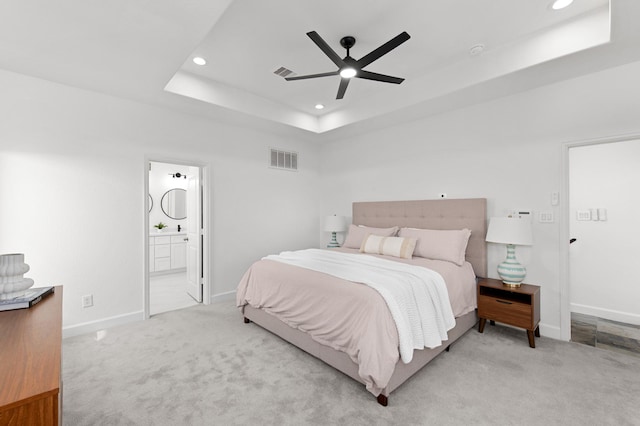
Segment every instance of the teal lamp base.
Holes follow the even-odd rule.
[[[340,247],[340,246],[337,241],[336,236],[337,233],[336,232],[332,232],[332,237],[328,245],[326,246],[329,248],[333,248]]]
[[[512,244],[507,244],[507,257],[505,261],[498,265],[498,273],[504,284],[509,286],[518,287],[520,286],[526,275],[526,268],[518,262],[515,256],[515,246]]]

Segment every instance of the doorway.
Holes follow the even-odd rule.
[[[561,314],[562,338],[596,346],[607,345],[627,350],[625,341],[629,334],[627,324],[636,331],[632,334],[640,336],[640,314],[634,301],[640,296],[640,292],[635,285],[634,265],[640,252],[637,248],[632,234],[635,227],[634,213],[640,206],[640,196],[636,189],[640,182],[640,172],[637,167],[637,160],[640,156],[640,138],[636,135],[575,143],[565,145],[563,154],[565,191],[568,201],[563,212],[562,241],[567,243],[563,250],[561,298]],[[631,344],[639,345],[637,340]]]
[[[146,184],[145,245],[144,313],[146,318],[161,313],[193,306],[208,300],[208,292],[204,251],[206,238],[205,213],[205,176],[206,166],[195,163],[169,161],[147,160],[145,179]]]

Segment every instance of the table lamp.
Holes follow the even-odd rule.
[[[346,222],[344,216],[338,216],[334,215],[332,216],[326,216],[324,223],[325,223],[324,230],[326,232],[331,232],[332,234],[331,240],[327,246],[327,247],[331,248],[340,247],[337,241],[336,236],[337,232],[344,232],[346,229]]]
[[[502,217],[492,217],[490,221],[486,237],[487,242],[507,244],[507,256],[505,261],[498,265],[498,273],[504,284],[511,286],[518,287],[524,279],[526,275],[526,269],[517,260],[515,256],[515,245],[532,245],[532,236],[531,223],[527,220],[518,218]]]

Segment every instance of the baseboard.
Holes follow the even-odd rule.
[[[144,315],[142,311],[135,312],[97,320],[83,323],[71,326],[63,327],[63,338],[73,337],[84,334],[96,332],[102,330],[116,326],[144,320]]]
[[[636,325],[640,325],[640,315],[631,313],[584,305],[572,303],[570,305],[572,312],[588,315],[619,322]]]
[[[235,300],[235,296],[236,292],[235,290],[231,291],[214,295],[210,297],[210,303],[214,303],[218,302]]]
[[[542,336],[558,340],[562,340],[560,327],[542,323],[539,323],[539,328],[541,336]]]

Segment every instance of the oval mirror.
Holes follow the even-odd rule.
[[[148,195],[149,201],[148,199],[149,203],[149,210],[148,210],[150,213],[153,207],[153,199],[151,195],[150,194]]]
[[[167,217],[178,220],[185,219],[186,217],[186,189],[174,188],[164,193],[161,200],[161,206],[162,210]]]

